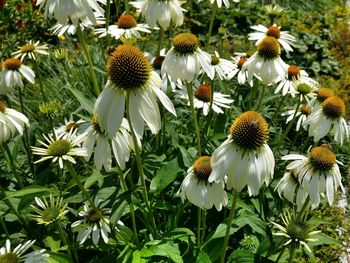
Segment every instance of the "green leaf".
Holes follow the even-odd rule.
[[[82,92],[69,86],[67,86],[67,90],[68,88],[73,94],[77,100],[78,100],[82,107],[84,109],[90,113],[94,112],[93,111],[94,102],[86,97]]]
[[[138,250],[137,250],[133,253],[132,258],[132,262],[135,263],[143,263],[147,262],[146,260],[141,257],[141,252]]]
[[[160,256],[169,257],[173,262],[178,263],[183,263],[183,262],[179,248],[177,244],[170,242],[168,243],[160,243],[150,247],[149,250],[153,252],[153,256]],[[153,242],[148,242],[151,243],[155,243]]]
[[[47,192],[48,193],[55,193],[55,190],[51,188],[46,187],[37,185],[31,185],[33,186],[28,186],[23,188],[23,189],[13,192],[6,192],[7,196],[6,198],[21,197],[28,195],[39,193]]]
[[[199,250],[195,260],[197,260],[194,262],[199,263],[212,263],[211,259],[210,258],[204,251],[200,250]]]
[[[48,263],[70,263],[71,261],[71,260],[68,255],[61,253],[56,253],[50,252],[50,256],[47,260]]]
[[[93,185],[94,183],[98,182],[99,187],[100,189],[103,183],[104,179],[104,178],[102,174],[98,170],[94,170],[92,174],[86,179],[84,186],[85,189],[87,189]]]
[[[177,158],[176,158],[172,160],[163,165],[158,172],[151,182],[150,189],[153,192],[159,192],[161,191],[176,179],[177,175],[177,173],[182,170],[179,168]]]
[[[310,241],[308,244],[315,246],[318,245],[333,245],[331,244],[337,245],[341,245],[342,243],[338,240],[323,233],[318,233],[314,235],[312,235],[312,239],[316,239],[316,241]]]

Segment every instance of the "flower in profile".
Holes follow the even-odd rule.
[[[291,46],[293,46],[296,41],[296,39],[286,31],[281,31],[279,25],[278,27],[275,23],[274,25],[268,28],[262,25],[252,26],[251,28],[257,31],[258,32],[249,33],[248,38],[250,40],[256,40],[256,41],[255,45],[258,46],[262,42],[265,37],[270,36],[268,37],[273,37],[278,40],[278,41],[282,46],[287,53],[293,50]]]
[[[282,157],[282,160],[292,160],[292,162],[286,166],[288,171],[293,172],[297,177],[299,182],[305,191],[310,196],[310,200],[314,207],[318,206],[320,202],[320,194],[326,192],[327,199],[329,204],[332,205],[335,192],[339,186],[344,193],[345,191],[341,181],[341,174],[337,163],[342,164],[337,160],[335,155],[328,145],[321,145],[312,149],[307,156],[295,154],[292,154]]]
[[[319,110],[313,111],[304,123],[306,125],[308,125],[309,135],[314,137],[314,142],[317,142],[328,134],[331,129],[334,133],[334,140],[342,145],[344,140],[344,139],[348,140],[349,135],[346,122],[343,116],[345,112],[345,103],[340,97],[336,96],[332,96],[323,101]]]
[[[25,127],[29,127],[29,121],[27,117],[23,114],[13,109],[7,107],[4,103],[0,101],[0,142],[4,142],[6,141],[16,133],[17,130],[21,136],[23,135],[23,131]]]
[[[224,80],[224,79],[228,80],[232,78],[234,76],[233,72],[236,68],[236,65],[232,62],[228,60],[220,58],[219,54],[216,50],[214,53],[215,54],[211,56],[211,64],[214,69],[220,80]]]
[[[51,193],[49,197],[49,201],[45,198],[41,199],[37,197],[35,197],[35,201],[37,205],[38,206],[31,205],[32,208],[34,213],[36,213],[31,216],[39,223],[37,224],[43,224],[48,225],[52,223],[63,219],[66,213],[68,213],[67,207],[68,203],[64,203],[63,197],[58,197],[55,199],[52,194]]]
[[[296,92],[297,88],[296,85],[299,83],[304,83],[312,87],[317,86],[318,86],[318,83],[314,80],[312,78],[308,77],[308,75],[305,71],[300,69],[298,66],[294,65],[287,65],[286,72],[287,72],[286,77],[287,78],[282,79],[275,91],[275,95],[276,94],[281,91],[283,96],[288,95],[286,94],[291,94],[292,97],[295,97]]]
[[[214,79],[215,71],[213,67],[211,67],[211,56],[207,52],[203,51],[199,48],[199,40],[194,34],[190,33],[180,33],[173,38],[172,44],[172,48],[168,51],[162,64],[161,70],[162,74],[167,73],[172,81],[177,81],[178,79],[189,82],[194,80],[200,72],[203,69],[210,79]]]
[[[22,63],[19,59],[15,58],[9,58],[2,63],[2,70],[0,73],[0,77],[2,85],[8,88],[12,88],[16,86],[23,88],[23,84],[22,77],[23,77],[31,83],[34,84],[35,73],[28,67],[23,64]]]
[[[305,122],[307,118],[311,113],[311,108],[308,104],[304,104],[300,106],[296,114],[295,113],[295,109],[289,110],[281,114],[283,116],[288,116],[286,122],[287,123],[288,123],[293,120],[293,117],[298,118],[296,127],[296,131],[299,131],[300,127],[303,127],[305,131],[306,130],[307,130]]]
[[[72,115],[68,121],[65,117],[65,123],[59,127],[57,128],[55,128],[55,134],[60,137],[63,134],[62,138],[69,136],[74,133],[75,136],[79,135],[80,131],[79,126],[85,122],[81,119],[77,121],[74,121],[72,117]]]
[[[235,53],[236,56],[231,58],[235,66],[236,65],[235,69],[232,71],[230,77],[229,75],[229,79],[230,79],[236,75],[238,73],[237,77],[238,83],[242,85],[245,84],[245,83],[247,79],[247,71],[242,69],[243,65],[254,53],[253,51],[249,51],[245,53]],[[251,80],[249,84],[251,86],[253,86],[253,81]]]
[[[287,238],[287,240],[284,244],[284,246],[290,246],[294,248],[299,248],[300,244],[302,246],[310,253],[312,252],[310,248],[307,243],[308,242],[318,241],[314,236],[321,231],[312,231],[312,224],[307,222],[305,217],[300,219],[293,215],[292,216],[289,212],[282,216],[283,226],[274,222],[271,223],[275,226],[282,232],[273,233],[273,235],[280,236]]]
[[[56,49],[54,50],[54,54],[55,58],[59,60],[63,60],[67,58],[68,56],[68,49],[66,48],[59,48],[61,49]]]
[[[282,198],[282,196],[292,203],[297,205],[297,209],[301,209],[306,201],[308,194],[303,188],[299,182],[298,179],[297,174],[294,173],[294,171],[287,171],[286,173],[285,171],[283,178],[281,178],[277,185],[276,184],[275,190],[277,190],[280,197]]]
[[[266,5],[265,8],[267,14],[271,17],[277,17],[283,12],[284,8],[280,7],[282,6],[276,5]]]
[[[59,24],[66,25],[69,19],[73,25],[77,26],[81,21],[86,20],[90,22],[90,23],[94,25],[97,23],[96,18],[94,14],[96,12],[102,15],[104,14],[104,10],[100,7],[99,2],[105,5],[106,1],[100,0],[73,0],[75,1],[69,0],[37,0],[35,4],[41,8],[45,6],[45,16],[49,15],[55,17]]]
[[[224,5],[228,8],[230,5],[230,0],[210,0],[211,5],[212,4],[216,3],[219,9],[220,8],[222,7],[222,3],[224,3]],[[234,2],[238,3],[241,0],[231,0]],[[197,2],[201,2],[204,0],[197,0]]]
[[[270,85],[279,81],[285,78],[286,73],[284,69],[287,67],[285,62],[280,58],[280,45],[276,38],[271,36],[267,36],[258,42],[257,51],[243,64],[242,69],[243,71],[247,70],[248,82],[249,84],[252,80],[253,76],[257,77],[260,80],[265,84]]]
[[[316,111],[320,109],[322,104],[326,99],[335,95],[332,90],[331,90],[328,88],[323,88],[321,87],[316,90],[315,91],[316,95],[310,102],[310,106],[312,107],[312,111]]]
[[[12,262],[22,262],[26,263],[39,262],[47,262],[47,257],[48,259],[49,255],[44,249],[40,250],[36,250],[32,252],[25,254],[24,253],[34,244],[35,240],[30,240],[25,242],[25,243],[17,245],[11,252],[11,243],[9,239],[7,239],[6,242],[5,246],[0,248],[0,262],[5,262],[3,263]]]
[[[87,149],[88,154],[84,159],[89,160],[94,151],[94,164],[97,169],[101,170],[103,166],[107,171],[111,171],[112,160],[111,149],[110,144],[105,132],[102,131],[98,122],[96,114],[92,118],[92,125],[83,133],[85,138],[83,142],[83,147]],[[111,138],[111,143],[114,156],[120,168],[123,170],[125,169],[125,164],[129,159],[130,155],[130,151],[133,147],[131,138],[129,126],[126,119],[123,119],[120,127],[113,138]]]
[[[269,136],[268,126],[265,120],[258,112],[252,111],[248,111],[238,116],[234,121],[230,129],[230,133],[227,140],[220,145],[213,153],[211,163],[213,169],[208,181],[217,183],[224,180],[226,174],[228,179],[226,180],[227,189],[233,189],[239,193],[247,184],[249,195],[257,195],[264,182],[268,184],[273,175],[275,162],[273,154],[266,142]]]
[[[222,207],[227,205],[228,200],[227,195],[224,189],[224,181],[220,181],[219,183],[214,183],[216,182],[209,183],[208,180],[212,170],[211,165],[211,156],[200,156],[194,163],[187,171],[187,175],[182,183],[178,192],[181,196],[182,201],[188,199],[192,203],[202,209],[211,209],[215,204],[215,208],[219,211],[221,211]]]
[[[140,32],[149,33],[151,32],[147,24],[138,24],[136,20],[132,15],[127,14],[125,15],[121,15],[118,20],[116,24],[117,25],[110,25],[106,31],[106,28],[99,28],[94,30],[95,33],[99,35],[100,39],[102,37],[106,37],[108,33],[108,35],[110,35],[116,39],[116,40],[120,39],[124,43],[131,43],[135,42],[135,38],[141,38],[141,36]]]
[[[77,241],[82,245],[91,235],[94,246],[98,244],[100,237],[102,237],[104,243],[108,244],[108,236],[111,232],[109,219],[109,215],[111,212],[111,210],[105,207],[107,204],[107,202],[100,203],[102,201],[95,198],[94,203],[94,207],[90,207],[86,204],[84,204],[83,211],[79,211],[79,216],[83,218],[79,220],[72,223],[72,227],[78,227],[79,225],[83,225],[79,232],[77,237]],[[119,224],[124,224],[120,221],[118,221]]]
[[[201,84],[199,84],[196,89],[195,87],[194,94],[194,107],[197,108],[201,108],[203,109],[203,113],[206,117],[207,116],[209,112],[210,101],[211,95],[211,90],[212,88],[210,84],[205,82]],[[230,96],[217,92],[213,92],[213,97],[212,110],[217,113],[222,114],[225,112],[220,108],[230,108],[230,106],[229,106],[234,100],[230,99]],[[184,87],[179,90],[174,91],[179,95],[177,96],[184,99],[189,100],[187,92],[187,89]],[[188,104],[189,106],[189,101]]]
[[[47,51],[48,48],[46,44],[40,44],[40,41],[38,41],[34,43],[34,41],[30,40],[29,43],[26,44],[20,47],[19,50],[16,51],[10,54],[16,58],[20,58],[20,59],[22,62],[27,55],[30,59],[36,60],[35,53],[45,55],[49,55],[49,53]]]
[[[47,136],[43,135],[46,141],[47,142],[43,142],[39,140],[37,141],[45,147],[37,147],[31,146],[33,154],[44,156],[33,163],[37,163],[52,159],[52,163],[58,161],[60,169],[64,169],[64,161],[68,161],[72,163],[77,163],[73,157],[74,156],[87,156],[87,152],[85,148],[79,147],[83,139],[82,135],[78,136],[75,135],[76,131],[75,130],[63,138],[64,133],[59,136],[55,135],[55,139],[50,135]]]
[[[140,13],[145,17],[146,22],[152,30],[156,26],[157,22],[162,29],[167,30],[171,22],[174,27],[179,26],[183,24],[184,17],[183,12],[181,5],[184,1],[172,0],[138,0],[140,1],[130,2],[130,4],[137,8]]]
[[[171,101],[161,89],[162,82],[158,74],[152,70],[150,65],[145,56],[138,48],[129,44],[124,44],[117,47],[113,53],[111,54],[107,63],[107,73],[108,79],[104,89],[97,99],[94,108],[94,113],[96,113],[101,130],[106,132],[108,138],[113,138],[121,125],[123,118],[126,105],[129,101],[129,108],[126,109],[130,116],[134,131],[139,138],[142,138],[145,121],[153,134],[158,132],[161,126],[161,122],[159,108],[156,100],[156,96],[167,110],[176,116],[176,112]]]

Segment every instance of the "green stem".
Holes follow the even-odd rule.
[[[215,1],[211,6],[213,8],[211,8],[212,10],[210,18],[208,32],[206,42],[206,49],[208,49],[210,41],[210,40],[212,33],[213,25],[215,17],[217,10],[217,5]]]
[[[129,1],[127,0],[124,1],[125,7],[125,13],[128,14],[129,14],[130,10],[129,5]]]
[[[127,119],[130,129],[131,135],[133,142],[135,150],[135,154],[137,165],[139,175],[141,180],[142,186],[142,190],[144,201],[148,210],[151,222],[151,227],[153,234],[154,238],[158,238],[157,226],[156,226],[152,208],[150,204],[149,197],[148,199],[147,187],[143,171],[143,168],[141,154],[137,139],[131,120],[129,111],[130,103],[129,105],[130,99],[130,94],[131,93],[127,92],[126,101],[126,105]]]
[[[203,244],[205,238],[206,228],[206,210],[202,209],[202,228],[201,239],[201,243],[199,244]]]
[[[287,128],[283,134],[279,142],[278,146],[283,142],[288,134],[294,123],[296,119],[297,118],[295,118],[300,106],[301,102],[300,98],[298,98],[298,102],[296,108],[295,107],[295,112],[291,121],[290,121],[288,126],[287,127]]]
[[[249,105],[249,109],[253,110],[253,105],[257,89],[261,86],[260,85],[259,83],[261,82],[257,82],[257,84],[256,84],[253,79],[253,87],[251,87],[250,96]],[[256,86],[257,85],[259,85],[257,88]]]
[[[73,261],[74,262],[79,262],[77,257],[76,259],[75,257],[75,260],[73,260],[73,255],[72,257],[71,249],[67,241],[67,237],[65,231],[64,232],[59,221],[56,224],[62,241],[65,246],[67,246],[67,251],[69,256]],[[76,255],[75,252],[74,254]]]
[[[77,28],[78,37],[79,41],[83,48],[88,63],[90,74],[92,78],[94,89],[94,90],[96,97],[100,94],[100,90],[98,85],[95,72],[93,68],[93,64],[90,52],[89,53],[89,49],[85,41],[83,34],[81,30],[80,25],[78,25]]]
[[[280,101],[278,106],[271,120],[271,123],[274,123],[277,116],[280,112],[280,110],[285,100],[285,98],[288,96],[282,96],[282,100]]]
[[[224,263],[225,261],[226,252],[229,239],[230,233],[231,228],[235,209],[239,194],[239,192],[237,192],[234,190],[233,189],[232,196],[232,203],[228,221],[227,225],[226,234],[224,240],[223,249],[222,251],[220,263]]]
[[[295,249],[296,249],[294,245],[291,244],[289,258],[288,263],[292,263],[294,258],[295,253]]]
[[[136,225],[135,212],[134,207],[132,201],[130,201],[129,206],[131,218],[132,223],[132,227],[136,240],[137,246],[140,247],[140,241],[139,243],[138,233]],[[128,190],[128,188],[124,177],[123,174],[120,174],[120,179],[122,188],[124,192],[127,192]]]
[[[263,84],[262,90],[261,90],[259,99],[258,104],[256,110],[257,111],[259,111],[260,108],[262,103],[263,98],[265,93],[266,87],[268,85]]]
[[[199,207],[197,207],[197,232],[196,239],[197,247],[199,248],[201,244],[201,208]]]
[[[299,129],[295,135],[293,139],[290,148],[289,146],[288,154],[290,153],[294,146],[296,142],[296,141],[300,134],[302,129],[304,128],[300,127],[299,128]]]
[[[22,137],[22,141],[26,152],[29,165],[33,176],[35,176],[35,172],[34,167],[32,160],[32,155],[31,153],[29,139],[28,134],[28,130],[26,124],[24,127],[24,136]],[[22,113],[25,114],[24,107],[22,92],[21,87],[18,87],[20,104]]]
[[[17,172],[11,152],[7,144],[5,143],[3,143],[1,148],[3,152],[4,157],[6,152],[6,154],[8,163],[12,172],[16,178],[17,182],[22,190],[24,187],[23,183]]]
[[[200,136],[199,127],[197,119],[197,115],[194,106],[194,99],[192,85],[190,82],[187,82],[186,84],[189,100],[192,114],[196,137],[197,145],[197,151],[198,151],[197,155],[200,156],[201,156],[201,147]]]
[[[301,209],[296,218],[296,221],[299,221],[302,217],[305,211],[307,206],[308,206],[310,199],[309,195],[308,194],[307,198],[304,203]]]
[[[3,217],[0,217],[0,224],[3,230],[6,235],[6,238],[9,239],[9,232],[8,231],[5,223]]]
[[[157,56],[161,55],[160,54],[160,51],[163,45],[165,33],[164,29],[161,27],[160,26],[159,33],[159,38],[157,52]]]

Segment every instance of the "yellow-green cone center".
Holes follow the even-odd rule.
[[[322,171],[326,171],[332,168],[336,163],[336,157],[332,150],[328,147],[323,145],[322,146],[316,147],[312,149],[309,153],[309,160],[311,164],[314,169]]]
[[[20,68],[22,64],[20,60],[16,58],[12,58],[5,60],[5,62],[3,63],[6,69],[9,70],[15,71],[19,69]]]
[[[118,28],[125,29],[129,29],[133,28],[137,26],[137,23],[135,19],[132,15],[123,15],[121,16],[120,16],[117,22]]]
[[[48,147],[48,155],[55,156],[59,157],[65,155],[69,152],[71,148],[71,143],[68,141],[63,139],[52,142]]]
[[[27,44],[25,45],[20,48],[21,52],[25,53],[34,51],[36,47],[35,46],[34,44]]]
[[[214,55],[212,55],[211,58],[211,65],[218,65],[220,61],[219,57],[218,57]]]
[[[207,181],[210,175],[212,170],[211,164],[211,157],[209,156],[201,156],[203,157],[199,157],[195,162],[193,166],[194,168],[194,173],[197,177],[198,179]]]
[[[305,95],[309,94],[312,90],[312,88],[308,85],[304,83],[300,83],[297,87],[297,90],[300,94]]]
[[[280,31],[279,27],[275,26],[271,26],[268,30],[266,34],[268,36],[275,37],[276,39],[280,38]]]
[[[302,222],[294,221],[294,219],[291,223],[290,221],[287,227],[286,226],[287,234],[289,235],[293,242],[305,241],[308,236],[308,226],[306,223]]]
[[[332,96],[334,96],[334,95],[333,91],[327,88],[319,88],[317,91],[317,100],[321,103],[328,98]]]
[[[157,70],[161,70],[161,67],[163,62],[165,58],[164,56],[157,56],[153,61],[153,68]]]
[[[97,223],[100,219],[99,215],[102,215],[102,209],[98,208],[95,209],[97,210],[92,209],[91,208],[89,212],[88,213],[87,218],[87,222],[90,224]]]
[[[195,89],[194,96],[198,99],[204,102],[210,102],[211,92],[211,86],[209,84],[205,83],[201,84]]]
[[[300,77],[300,68],[294,65],[290,65],[288,68],[288,79],[291,80],[296,79]]]
[[[60,210],[56,207],[47,207],[42,213],[41,217],[44,222],[48,223],[53,221],[57,219],[60,213]]]
[[[268,126],[266,122],[262,116],[257,112],[253,111],[249,111],[242,114],[236,118],[232,125],[230,129],[230,135],[231,133],[233,143],[244,149],[249,150],[257,150],[265,144],[269,137],[269,133]]]
[[[258,52],[259,55],[266,60],[273,59],[279,56],[280,52],[280,45],[275,37],[270,36],[266,36],[259,44],[257,48]]]
[[[197,37],[194,34],[190,33],[181,33],[177,35],[176,35],[173,40],[172,43],[174,48],[177,53],[182,54],[193,54],[199,45],[199,41]]]
[[[19,260],[16,254],[12,252],[7,252],[9,253],[6,253],[2,255],[0,255],[0,262],[3,263],[15,263],[19,262]]]
[[[107,75],[112,83],[118,88],[126,90],[134,89],[138,89],[142,88],[146,84],[149,79],[151,68],[146,58],[142,52],[136,47],[132,45],[128,44],[119,45],[115,50],[110,56],[107,63]]]
[[[328,98],[322,103],[322,109],[324,114],[328,117],[334,119],[340,118],[344,113],[345,111],[345,104],[343,100],[337,96],[333,96]]]
[[[7,107],[6,106],[3,102],[0,102],[0,112],[4,113]]]

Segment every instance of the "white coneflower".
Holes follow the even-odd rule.
[[[304,83],[312,87],[318,86],[318,83],[314,80],[312,78],[308,77],[308,75],[305,71],[294,65],[287,65],[286,72],[287,72],[286,77],[287,78],[282,79],[275,91],[275,95],[276,94],[282,90],[282,95],[284,96],[290,93],[292,97],[295,97],[297,88],[296,86],[300,81],[300,83]]]
[[[89,160],[93,152],[94,154],[94,164],[97,169],[101,170],[103,166],[107,171],[111,170],[112,160],[111,148],[109,142],[109,140],[106,135],[101,129],[98,122],[96,114],[92,119],[92,124],[84,133],[85,138],[83,142],[83,147],[87,149],[88,154],[84,159]],[[133,146],[130,133],[129,132],[129,126],[126,119],[123,119],[122,123],[119,129],[111,140],[111,143],[114,156],[120,168],[123,170],[125,169],[125,164],[129,159],[130,155],[130,151]]]
[[[288,116],[286,122],[287,123],[288,123],[293,120],[293,117],[298,118],[296,127],[296,131],[299,131],[300,127],[303,127],[305,131],[306,130],[307,130],[306,126],[305,121],[307,118],[311,113],[311,108],[308,104],[304,104],[300,106],[296,114],[295,113],[295,109],[286,111],[281,114],[283,116]]]
[[[276,184],[275,190],[277,190],[280,197],[282,198],[282,196],[292,203],[297,205],[298,209],[302,208],[307,198],[308,194],[303,188],[299,182],[298,179],[297,174],[296,174],[292,171],[287,171],[289,172],[285,172],[283,178],[281,178],[277,185]]]
[[[274,37],[274,38],[278,40],[278,41],[286,51],[287,53],[294,50],[290,47],[295,45],[296,39],[286,31],[281,31],[279,25],[278,27],[275,23],[274,25],[268,28],[262,25],[252,26],[250,27],[253,29],[257,31],[258,32],[249,33],[248,35],[248,39],[251,40],[256,40],[256,46],[258,46],[263,40],[266,36]]]
[[[198,87],[194,89],[194,107],[197,108],[201,108],[203,109],[203,113],[206,117],[208,115],[209,111],[211,92],[211,87],[209,83],[203,83],[196,86]],[[234,100],[230,99],[230,96],[217,92],[213,92],[213,97],[212,110],[217,113],[222,114],[225,112],[220,108],[230,108],[230,103],[231,105]],[[178,97],[185,99],[188,101],[189,97],[188,99],[187,89],[184,87],[179,90],[174,91],[178,94]],[[189,106],[189,101],[188,104]]]
[[[224,80],[224,79],[228,80],[232,78],[234,75],[233,73],[236,68],[236,65],[232,62],[228,60],[220,58],[219,54],[216,50],[214,53],[215,54],[211,56],[211,65],[214,69],[220,80]]]
[[[211,162],[211,156],[202,156],[197,159],[194,163],[187,171],[187,175],[182,183],[178,192],[181,196],[182,201],[188,199],[192,203],[197,206],[203,209],[211,209],[214,205],[217,210],[221,211],[222,207],[227,205],[228,200],[227,195],[224,189],[224,181],[217,183],[213,182],[209,184],[208,179],[212,170],[210,162]]]
[[[34,84],[35,73],[28,67],[23,64],[22,63],[19,59],[15,58],[11,58],[6,60],[2,63],[2,71],[0,72],[0,76],[2,84],[9,88],[14,88],[12,87],[18,86],[22,88],[24,87],[22,79],[22,76],[31,83]]]
[[[105,4],[106,1],[94,0],[73,0],[75,1],[69,0],[37,0],[36,5],[41,7],[45,6],[45,15],[54,16],[57,21],[63,25],[67,25],[68,19],[76,26],[83,20],[87,20],[94,25],[97,23],[96,18],[93,12],[97,12],[103,15],[104,11],[100,6],[98,2]]]
[[[233,189],[239,193],[247,184],[249,195],[257,195],[264,182],[267,185],[273,176],[275,162],[273,154],[266,142],[269,136],[268,126],[265,120],[258,112],[252,111],[248,111],[238,116],[233,123],[230,129],[230,133],[227,140],[218,147],[214,152],[212,156],[212,166],[213,170],[209,178],[209,182],[221,182],[227,174],[227,189]]]
[[[290,160],[294,161],[287,165],[287,170],[294,173],[298,178],[299,182],[310,197],[311,202],[316,208],[320,201],[320,194],[326,192],[327,199],[329,204],[332,205],[335,192],[339,186],[343,192],[346,192],[341,182],[341,174],[337,163],[341,163],[335,159],[336,157],[332,150],[326,145],[323,145],[318,147],[314,147],[307,156],[295,154],[292,154],[282,157],[283,160]]]
[[[111,54],[107,63],[107,73],[108,79],[104,89],[97,99],[95,104],[94,111],[96,113],[101,130],[106,131],[109,138],[114,137],[122,122],[126,105],[126,100],[129,99],[129,108],[127,110],[130,116],[131,121],[136,134],[140,138],[142,138],[145,121],[153,134],[158,132],[161,126],[161,122],[159,108],[156,100],[156,96],[166,109],[176,116],[176,112],[171,101],[161,89],[162,82],[158,74],[152,70],[150,65],[145,56],[138,48],[128,44],[124,44],[117,47],[113,53]]]
[[[189,82],[194,80],[200,72],[203,69],[210,79],[214,79],[215,71],[213,67],[211,67],[211,56],[207,52],[203,51],[199,48],[199,40],[194,34],[190,33],[180,33],[173,38],[172,44],[173,44],[172,48],[168,51],[162,64],[161,72],[168,74],[172,81],[177,81],[178,79]]]
[[[36,213],[31,216],[39,223],[37,224],[43,224],[48,225],[52,223],[60,220],[64,218],[65,214],[68,213],[67,204],[68,206],[68,204],[64,202],[62,197],[57,197],[57,199],[54,198],[52,194],[50,194],[49,198],[49,202],[46,198],[41,199],[37,197],[35,197],[35,201],[37,205],[38,206],[31,205],[32,208],[34,213]]]
[[[78,136],[75,136],[76,130],[71,132],[71,133],[63,139],[63,134],[56,136],[55,140],[51,135],[47,136],[43,135],[46,141],[47,142],[43,142],[39,140],[37,141],[44,146],[44,148],[40,147],[31,147],[34,154],[44,156],[33,163],[38,163],[47,160],[52,159],[52,163],[58,161],[60,167],[62,170],[64,166],[63,163],[64,161],[68,161],[72,163],[77,163],[73,157],[74,156],[87,156],[87,152],[85,148],[79,147],[83,139],[82,135]]]
[[[310,83],[306,83],[301,81],[302,80],[296,80],[294,84],[295,88],[296,87],[295,91],[295,95],[299,96],[300,102],[305,102],[309,105],[311,105],[311,101],[315,98],[317,94],[316,93],[317,86],[311,86]]]
[[[230,76],[229,77],[230,79],[236,75],[237,73],[237,79],[239,84],[244,85],[247,80],[247,71],[242,69],[243,65],[248,59],[250,57],[255,53],[253,51],[249,51],[245,53],[235,53],[236,56],[231,58],[234,64],[235,65],[236,65],[235,69],[232,71]],[[249,84],[251,86],[253,86],[253,81],[251,80]]]
[[[272,235],[281,236],[287,239],[283,246],[289,246],[293,248],[299,248],[300,245],[304,247],[309,253],[313,253],[307,243],[308,242],[317,241],[314,236],[321,231],[309,231],[312,229],[312,225],[305,221],[305,218],[299,219],[295,216],[289,213],[284,214],[282,217],[283,226],[274,222],[272,222],[281,232],[274,233]]]
[[[0,101],[0,142],[4,142],[6,141],[16,133],[17,130],[20,135],[23,135],[23,131],[25,127],[29,127],[29,121],[27,117],[23,114],[13,109],[6,107],[6,105]]]
[[[135,42],[135,38],[141,38],[141,36],[140,32],[149,33],[151,32],[147,24],[138,24],[135,18],[131,15],[126,14],[119,17],[118,21],[117,21],[116,25],[110,25],[106,31],[106,28],[99,28],[94,30],[94,31],[100,38],[102,37],[106,37],[107,35],[108,34],[115,38],[116,40],[121,39],[122,42],[127,43],[131,42],[131,43]]]
[[[266,12],[268,15],[273,17],[278,16],[283,12],[284,8],[280,7],[282,6],[276,5],[266,5],[265,8]]]
[[[224,2],[224,5],[228,8],[230,5],[230,0],[210,0],[210,2],[211,4],[216,3],[219,9],[220,7],[221,9],[221,7]],[[241,0],[231,0],[234,2],[238,3]],[[201,2],[204,0],[197,0],[197,2]]]
[[[79,216],[83,218],[71,224],[73,228],[82,225],[82,227],[79,232],[77,237],[77,241],[82,245],[91,235],[94,246],[98,244],[100,237],[102,237],[104,243],[108,244],[108,236],[111,232],[109,219],[109,215],[111,212],[111,210],[105,207],[107,204],[107,202],[102,202],[95,197],[94,204],[96,208],[90,207],[86,204],[84,204],[83,211],[79,211]],[[124,224],[120,221],[117,223],[121,225]]]
[[[27,55],[30,59],[36,60],[35,53],[45,55],[49,55],[48,51],[47,53],[48,46],[45,44],[40,44],[39,45],[40,41],[38,41],[34,43],[34,41],[30,40],[29,43],[25,44],[25,45],[20,47],[19,50],[12,53],[10,54],[16,58],[20,58],[20,59],[22,62]]]
[[[335,95],[332,90],[331,90],[328,88],[322,88],[322,87],[315,90],[316,96],[310,101],[310,105],[312,109],[312,111],[316,111],[320,109],[321,109],[322,106],[321,106],[324,101],[328,98]]]
[[[253,76],[257,77],[260,80],[265,84],[270,85],[275,83],[285,78],[286,73],[284,69],[286,68],[286,64],[280,57],[280,45],[276,38],[271,36],[267,36],[258,43],[257,51],[242,65],[242,71],[247,70],[248,80],[249,84],[252,80]]]
[[[345,104],[343,100],[337,96],[332,96],[323,101],[319,110],[313,111],[304,123],[304,124],[309,126],[309,136],[314,136],[314,142],[317,142],[328,134],[331,129],[333,130],[334,134],[334,140],[342,145],[344,140],[348,140],[349,135],[346,122],[343,116],[345,112]]]
[[[137,8],[140,13],[145,17],[146,23],[153,29],[156,25],[158,21],[159,26],[165,30],[169,28],[171,22],[174,27],[179,26],[183,24],[184,17],[183,12],[184,11],[181,6],[185,1],[171,0],[139,0],[141,1],[130,2],[130,4]]]
[[[6,242],[5,246],[0,248],[0,262],[5,262],[3,263],[12,262],[22,262],[27,263],[40,262],[42,263],[47,262],[47,257],[48,259],[49,255],[44,249],[40,250],[36,250],[32,252],[25,254],[24,253],[34,244],[35,240],[30,240],[25,242],[25,243],[17,245],[12,251],[11,248],[11,243],[9,239],[7,239]]]
[[[59,127],[54,129],[57,136],[61,136],[63,134],[62,138],[64,138],[67,136],[71,136],[69,135],[76,130],[78,131],[74,133],[75,135],[76,136],[80,134],[81,133],[78,128],[84,121],[81,119],[75,122],[71,116],[69,120],[68,121],[65,117],[65,123]]]

